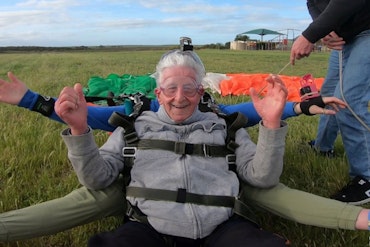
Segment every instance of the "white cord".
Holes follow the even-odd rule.
[[[370,127],[366,125],[366,124],[353,110],[347,102],[344,96],[343,89],[343,66],[342,68],[343,55],[342,51],[343,50],[339,51],[339,76],[340,92],[343,100],[347,105],[348,110],[353,114],[353,115],[360,123],[362,125],[370,132]]]

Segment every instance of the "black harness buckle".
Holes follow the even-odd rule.
[[[124,158],[134,158],[136,153],[137,149],[136,147],[124,147],[122,150],[122,154]]]

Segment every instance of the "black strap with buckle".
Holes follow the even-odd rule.
[[[254,215],[251,209],[237,197],[230,196],[210,195],[204,195],[188,192],[184,188],[180,188],[176,191],[160,189],[146,188],[140,187],[128,186],[126,189],[126,196],[130,197],[145,198],[146,200],[163,201],[167,201],[181,203],[190,203],[199,205],[212,206],[225,207],[232,208],[235,214],[239,215],[254,222]],[[131,218],[133,215],[136,220],[147,222],[146,221],[143,213],[138,214],[134,211],[140,210],[136,207],[130,206],[128,214]]]
[[[208,157],[223,157],[234,153],[229,150],[223,145],[217,145],[197,144],[193,144],[182,142],[168,141],[164,140],[148,139],[140,139],[137,146],[138,149],[157,149],[171,151],[177,154],[181,154],[198,155]]]

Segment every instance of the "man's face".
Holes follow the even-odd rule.
[[[174,66],[163,70],[159,89],[158,87],[155,91],[159,103],[163,106],[169,117],[177,123],[181,123],[182,122],[192,115],[196,108],[204,91],[202,87],[198,85],[195,81],[195,72],[192,68],[181,66]]]

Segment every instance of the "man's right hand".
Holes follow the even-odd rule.
[[[294,42],[291,49],[290,58],[290,62],[293,66],[295,64],[295,60],[298,60],[305,57],[308,57],[313,50],[314,48],[314,44],[313,44],[309,41],[302,35],[300,35]]]

